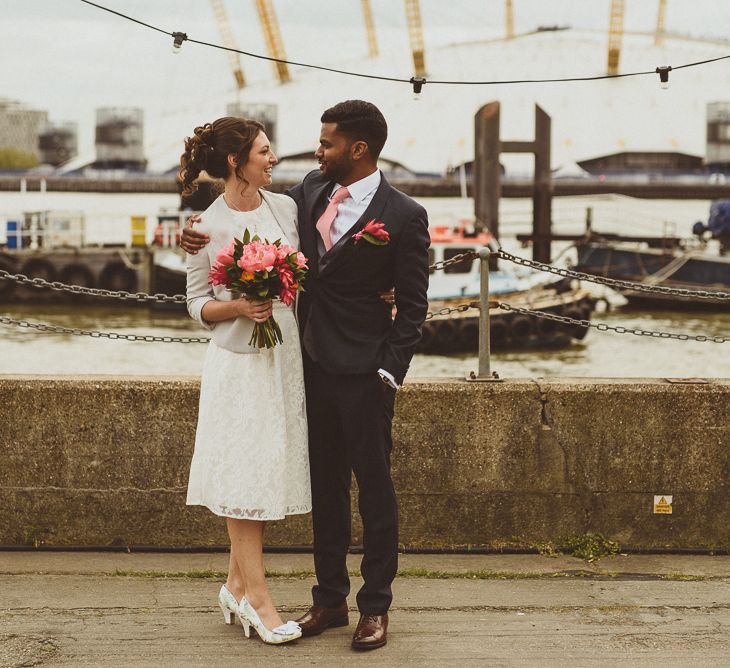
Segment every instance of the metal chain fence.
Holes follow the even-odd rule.
[[[587,328],[592,328],[602,331],[613,331],[620,334],[629,334],[656,338],[703,342],[724,343],[730,341],[729,337],[681,334],[633,328],[621,326],[614,326],[603,323],[592,323],[588,320],[576,319],[565,316],[514,306],[500,302],[490,302],[490,307],[494,306],[503,310],[525,314],[536,317]]]
[[[618,289],[701,299],[730,301],[730,293],[722,291],[709,291],[693,290],[656,285],[651,285],[589,274],[568,269],[556,267],[517,256],[500,249],[495,253],[498,257],[522,266],[568,278],[582,280]],[[185,303],[186,295],[149,294],[144,292],[128,292],[63,284],[57,281],[51,282],[41,278],[30,278],[22,274],[13,274],[0,268],[0,280],[7,280],[34,287],[69,292],[73,294],[94,296],[149,303]],[[459,263],[478,258],[476,251],[467,251],[447,260],[437,262],[429,266],[429,270],[438,271]]]
[[[72,294],[110,298],[148,303],[186,303],[186,295],[181,294],[175,295],[169,295],[160,293],[150,294],[143,292],[132,293],[121,290],[112,290],[65,284],[58,281],[48,281],[40,277],[30,278],[23,274],[16,274],[0,269],[0,280],[8,280],[23,285],[44,289],[67,292]],[[437,262],[428,268],[435,271],[443,269],[451,265],[460,263],[466,259],[474,257],[475,253],[472,251],[460,254],[448,260]]]
[[[56,281],[50,282],[39,277],[35,278],[30,278],[22,274],[12,274],[5,270],[0,269],[0,279],[9,280],[22,285],[29,285],[33,287],[50,289],[56,291],[62,291],[74,294],[113,298],[124,300],[134,300],[147,303],[159,302],[164,303],[185,303],[186,295],[168,295],[159,293],[154,295],[142,292],[131,293],[124,291],[119,291],[66,284]]]
[[[587,281],[615,288],[640,292],[657,293],[669,295],[703,299],[724,300],[730,300],[730,293],[721,291],[709,291],[693,290],[656,285],[656,286],[613,278],[597,276],[568,269],[554,267],[550,265],[519,257],[500,249],[496,254],[501,258],[519,265],[564,277]]]
[[[0,316],[0,324],[12,325],[24,328],[34,329],[39,331],[80,336],[88,336],[92,338],[103,338],[117,340],[139,341],[146,342],[181,343],[208,343],[210,339],[203,337],[181,337],[127,334],[70,328],[42,323],[33,323],[28,321],[15,319],[4,316]]]
[[[662,286],[651,286],[623,280],[597,276],[560,268],[513,255],[501,249],[494,254],[503,259],[519,265],[569,278],[584,280],[617,288],[705,299],[730,299],[730,294],[725,292],[696,291]],[[561,323],[604,331],[613,331],[617,333],[687,341],[723,343],[730,339],[726,337],[670,333],[597,323],[515,306],[490,300],[490,307],[556,321]],[[57,281],[50,282],[40,278],[30,278],[22,274],[16,274],[0,269],[0,280],[9,280],[20,284],[77,294],[138,301],[148,303],[185,303],[186,295],[149,294],[142,292],[133,293],[81,286],[67,285]],[[180,337],[124,334],[64,327],[37,323],[0,316],[0,323],[49,332],[103,338],[135,341],[177,343],[208,343],[209,337]],[[429,311],[424,319],[428,320],[480,308],[479,302],[474,301],[453,307],[445,307],[433,312]],[[437,271],[479,257],[475,251],[468,251],[430,265],[429,270]]]
[[[729,337],[681,334],[609,325],[604,323],[592,323],[588,320],[578,319],[526,308],[513,306],[503,302],[489,301],[489,307],[515,312],[585,328],[592,328],[602,331],[613,331],[620,334],[629,334],[656,338],[703,342],[724,343],[730,341]],[[210,339],[203,337],[179,337],[125,334],[73,328],[37,323],[0,316],[0,324],[12,325],[47,332],[119,340],[172,343],[208,343]],[[479,302],[470,302],[453,307],[444,307],[436,311],[427,313],[425,320],[448,316],[454,313],[462,313],[472,309],[480,310]]]

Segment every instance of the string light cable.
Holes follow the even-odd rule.
[[[168,31],[125,14],[88,0],[80,0],[81,2],[135,23],[173,38],[173,51],[178,52],[185,41],[207,47],[235,53],[251,58],[355,77],[409,84],[413,87],[414,94],[420,93],[424,85],[508,85],[538,83],[549,83],[593,81],[651,75],[659,75],[661,88],[667,88],[671,71],[704,65],[724,60],[730,59],[730,54],[675,66],[663,65],[651,70],[614,74],[609,74],[590,76],[534,79],[492,80],[432,80],[417,76],[408,78],[384,76],[339,69],[315,64],[295,61],[268,56],[191,38],[183,31]]]

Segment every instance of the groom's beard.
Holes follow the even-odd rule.
[[[322,174],[329,180],[339,183],[352,171],[352,164],[345,157],[344,159],[336,160],[330,159],[323,163],[324,167]]]

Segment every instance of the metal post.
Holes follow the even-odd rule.
[[[486,246],[479,249],[480,273],[480,308],[479,331],[479,361],[478,374],[471,372],[467,379],[473,381],[497,381],[501,380],[496,372],[492,372],[490,368],[490,334],[489,311],[489,261],[491,253],[490,249]]]
[[[535,105],[535,161],[533,195],[533,260],[545,263],[549,263],[551,259],[551,243],[552,239],[551,220],[552,191],[551,156],[551,119],[543,109]]]
[[[488,247],[484,247],[479,249],[480,267],[480,312],[479,335],[479,371],[478,376],[481,378],[486,378],[491,376],[490,363],[490,341],[489,318],[489,258],[491,253]]]

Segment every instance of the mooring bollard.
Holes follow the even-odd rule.
[[[475,381],[497,381],[501,380],[496,372],[492,372],[490,366],[490,332],[489,309],[489,260],[491,253],[490,249],[486,246],[479,249],[480,271],[480,308],[479,331],[479,365],[477,375],[472,371],[466,380]]]

